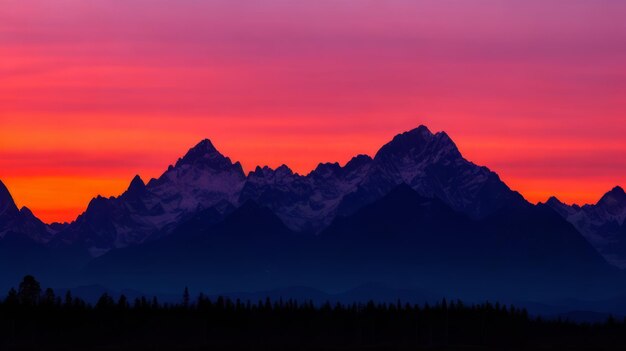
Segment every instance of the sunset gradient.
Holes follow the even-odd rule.
[[[372,154],[396,134],[424,124],[434,131],[446,130],[467,159],[495,170],[507,184],[533,202],[544,201],[552,194],[569,203],[592,203],[617,184],[626,186],[626,2],[618,0],[538,0],[328,1],[56,0],[3,0],[0,9],[0,176],[20,206],[27,206],[44,221],[72,221],[95,195],[120,195],[136,173],[146,180],[158,176],[199,140],[209,137],[222,153],[242,163],[246,171],[258,165],[280,166],[283,162],[299,173],[307,173],[320,162],[337,161],[343,163],[359,153]]]

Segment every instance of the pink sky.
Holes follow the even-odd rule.
[[[322,161],[344,162],[357,153],[372,154],[394,135],[422,124],[448,132],[468,159],[492,168],[512,187],[532,201],[541,201],[553,194],[568,202],[593,202],[615,185],[626,183],[626,2],[617,0],[519,1],[238,1],[4,0],[0,9],[0,179],[9,187],[19,205],[26,205],[45,220],[72,220],[96,194],[115,195],[123,191],[135,173],[146,179],[157,176],[200,139],[209,137],[225,155],[242,162],[247,171],[257,165],[287,165],[305,174]]]

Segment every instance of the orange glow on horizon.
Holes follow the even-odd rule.
[[[116,145],[117,152],[109,159],[99,159],[102,155],[111,156],[111,152],[98,152],[94,150],[81,155],[82,163],[53,166],[45,161],[46,169],[27,165],[39,162],[36,156],[42,151],[34,151],[32,155],[25,157],[23,164],[13,164],[4,160],[9,166],[2,180],[12,193],[17,204],[28,207],[45,222],[72,221],[84,210],[91,199],[98,195],[107,197],[120,195],[128,186],[133,176],[138,173],[146,182],[161,175],[169,164],[175,163],[176,159],[182,156],[191,145],[169,149],[166,144],[161,146],[165,152],[159,155],[143,154],[126,154],[120,151],[123,145]],[[575,169],[563,164],[554,165],[563,169],[562,174],[551,177],[544,172],[548,165],[541,163],[533,171],[533,164],[540,160],[544,149],[527,147],[522,144],[497,139],[489,143],[471,142],[473,138],[468,138],[469,150],[464,150],[463,144],[456,142],[465,157],[479,164],[495,164],[500,167],[492,167],[511,188],[520,192],[531,202],[542,202],[554,195],[566,203],[594,203],[607,191],[616,185],[616,178],[588,175],[584,164],[580,165],[581,170],[576,174]],[[307,174],[320,162],[339,162],[344,165],[352,156],[365,153],[373,156],[379,147],[392,138],[391,134],[384,137],[351,138],[349,142],[342,143],[335,138],[301,137],[300,141],[321,142],[324,146],[309,149],[296,142],[267,143],[267,139],[258,139],[259,145],[264,144],[272,149],[268,150],[256,146],[253,140],[243,143],[231,142],[223,147],[216,143],[216,147],[233,161],[240,161],[244,167],[244,171],[248,172],[258,165],[268,165],[275,168],[284,163],[300,174]],[[554,147],[553,155],[558,159],[566,159],[566,155],[576,150],[575,146],[563,142]],[[61,152],[48,156],[52,164],[77,155]],[[521,168],[511,162],[510,156],[516,154],[516,148],[525,153]],[[377,140],[378,144],[367,148],[358,147],[370,140]],[[128,162],[139,156],[148,163]],[[599,151],[604,152],[608,148],[597,145]],[[106,162],[119,163],[117,167],[110,165]],[[327,159],[321,159],[320,155],[328,155]],[[299,162],[281,162],[285,159]],[[621,149],[614,154],[621,154]],[[592,152],[588,157],[595,157]]]
[[[453,4],[434,0],[369,2],[355,1],[288,2],[275,0],[238,4],[228,1],[154,1],[5,0],[0,11],[0,176],[20,206],[27,206],[45,221],[70,221],[83,211],[92,197],[120,195],[136,173],[146,181],[159,175],[201,139],[210,138],[220,151],[249,171],[257,165],[278,166],[283,163],[304,175],[321,162],[346,162],[357,153],[372,155],[396,134],[425,124],[433,131],[447,131],[467,159],[495,170],[511,188],[520,191],[530,202],[544,201],[552,194],[569,203],[591,203],[616,185],[626,186],[626,46],[622,45],[626,32],[626,2],[614,1],[598,4],[586,0],[513,2],[508,0],[460,1]]]

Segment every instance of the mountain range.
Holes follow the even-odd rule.
[[[586,239],[611,263],[621,268],[626,268],[626,194],[621,187],[617,186],[608,192],[595,204],[585,205],[581,206],[575,205],[566,205],[555,197],[551,197],[546,204],[553,208],[564,218],[573,224]]]
[[[525,298],[583,294],[616,294],[626,290],[621,269],[626,261],[626,195],[618,186],[594,205],[568,206],[552,197],[546,204],[533,205],[507,186],[495,172],[466,160],[446,132],[431,133],[424,125],[394,137],[373,156],[357,155],[344,165],[323,162],[307,175],[296,174],[284,164],[277,168],[259,167],[245,175],[241,165],[222,155],[208,139],[201,141],[156,179],[145,182],[137,175],[119,197],[96,197],[76,220],[68,224],[44,224],[26,208],[18,209],[4,185],[0,185],[0,256],[3,276],[34,272],[60,284],[96,283],[119,288],[165,291],[172,286],[190,285],[210,291],[255,291],[302,285],[331,292],[377,282],[400,288],[421,288],[455,294],[498,295]]]
[[[0,238],[6,240],[16,236],[39,243],[45,243],[49,241],[57,231],[51,226],[46,225],[40,220],[26,207],[18,209],[10,193],[4,184],[0,180]]]

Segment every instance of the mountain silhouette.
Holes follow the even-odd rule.
[[[48,245],[56,233],[64,227],[62,224],[46,225],[40,220],[26,207],[18,209],[11,195],[5,186],[0,180],[0,282],[10,282],[23,277],[25,273],[54,277],[55,282],[62,283],[75,278],[78,270],[86,264],[90,258],[84,251],[71,244],[60,249],[56,249]],[[0,283],[1,288],[7,288],[7,286]]]
[[[98,284],[117,289],[131,288],[143,291],[165,291],[173,286],[190,286],[211,291],[263,291],[298,285],[329,291],[347,290],[365,284],[382,284],[402,289],[426,290],[482,296],[499,294],[529,299],[626,291],[621,272],[606,262],[626,249],[624,218],[624,191],[617,186],[595,205],[568,206],[553,198],[545,204],[533,205],[504,183],[495,172],[466,160],[446,132],[432,133],[426,126],[419,127],[398,135],[379,149],[375,156],[357,155],[344,165],[323,162],[304,176],[283,165],[277,168],[257,167],[246,175],[240,164],[221,154],[209,139],[202,140],[159,177],[146,182],[136,175],[121,196],[93,198],[85,211],[69,224],[44,225],[27,209],[18,210],[5,186],[0,184],[0,247],[8,253],[3,270],[12,274],[41,272],[46,279]],[[13,252],[33,252],[26,256],[37,263],[36,268]],[[50,263],[46,269],[46,261],[66,262],[65,268]],[[610,243],[613,251],[599,244],[598,238]]]
[[[424,196],[439,199],[453,208],[474,218],[481,218],[510,203],[526,202],[519,194],[510,190],[494,172],[465,160],[452,140],[443,132],[432,134],[425,125],[398,135],[380,149],[373,158],[359,154],[343,166],[336,163],[322,163],[307,175],[296,174],[285,165],[276,168],[258,167],[246,176],[239,164],[222,155],[208,139],[203,140],[191,149],[160,177],[145,184],[137,175],[131,182],[127,191],[117,198],[94,198],[86,211],[58,235],[54,239],[56,245],[81,243],[95,257],[111,249],[127,247],[168,235],[177,226],[198,212],[211,207],[219,208],[222,213],[231,208],[240,206],[250,200],[269,208],[293,231],[315,234],[327,227],[336,216],[349,214],[380,198],[400,184],[406,184]]]
[[[564,218],[574,225],[601,254],[611,263],[621,268],[626,268],[626,194],[621,187],[617,186],[602,196],[600,200],[595,204],[589,204],[581,206],[577,205],[566,205],[555,197],[551,197],[545,204],[552,208]]]
[[[454,209],[475,218],[483,217],[510,203],[526,201],[519,194],[510,190],[499,178],[496,174],[485,167],[478,166],[464,159],[456,146],[445,132],[433,134],[424,125],[410,131],[397,135],[377,152],[366,175],[356,191],[347,195],[342,201],[339,212],[343,214],[348,214],[361,207],[363,203],[368,203],[384,195],[401,183],[405,183],[422,195],[428,197],[436,197],[449,205]]]
[[[552,297],[577,291],[586,294],[599,292],[587,287],[590,281],[598,282],[598,289],[614,289],[610,282],[620,277],[576,230],[549,207],[526,204],[502,209],[497,214],[478,220],[455,210],[438,198],[426,198],[404,183],[383,197],[349,215],[336,218],[330,226],[317,235],[309,235],[292,231],[268,208],[249,201],[225,216],[213,209],[205,210],[174,229],[170,235],[141,245],[111,251],[89,263],[88,275],[102,284],[119,288],[123,286],[143,291],[164,289],[163,284],[178,283],[209,291],[218,287],[231,291],[260,291],[290,286],[308,286],[328,291],[339,290],[374,282],[404,288],[423,288],[451,293],[461,291],[478,296],[500,293],[504,296],[529,299]]]
[[[109,286],[118,286],[120,281],[130,286],[159,291],[173,283],[184,284],[210,292],[217,288],[235,291],[243,289],[271,289],[282,283],[286,284],[291,274],[283,271],[291,271],[298,259],[297,253],[304,251],[305,240],[297,234],[288,229],[271,210],[249,201],[222,218],[220,213],[213,209],[205,210],[183,223],[168,236],[140,245],[112,251],[92,261],[88,268],[88,274]],[[132,280],[134,285],[129,285],[128,280]]]
[[[0,240],[7,239],[7,236],[11,236],[16,235],[24,237],[24,239],[38,243],[47,243],[52,237],[55,234],[56,230],[46,225],[40,220],[26,207],[18,209],[9,191],[4,184],[0,180]]]
[[[85,247],[94,256],[98,256],[111,249],[136,245],[167,234],[171,229],[203,209],[215,206],[227,208],[233,205],[246,177],[239,163],[233,163],[217,151],[209,140],[203,140],[190,150],[160,177],[145,184],[139,176],[134,177],[125,193],[118,197],[105,198],[101,197],[93,198],[86,211],[54,238],[55,245],[66,245],[78,243]]]
[[[344,260],[346,255],[351,255],[348,261],[355,267],[374,266],[369,272],[384,267],[379,273],[378,281],[394,284],[410,281],[419,285],[422,280],[429,281],[429,287],[441,291],[451,291],[465,285],[465,289],[481,295],[496,291],[504,291],[509,297],[522,287],[527,295],[540,290],[564,291],[571,288],[582,289],[589,281],[605,275],[611,276],[614,272],[588,242],[568,223],[549,208],[520,203],[503,208],[490,216],[477,220],[468,215],[456,211],[437,198],[425,198],[407,185],[402,184],[380,199],[349,216],[339,218],[321,234],[325,238],[324,248],[337,248],[334,257]]]
[[[400,184],[406,183],[424,196],[439,198],[456,210],[477,218],[487,215],[510,202],[524,202],[523,198],[517,193],[510,190],[493,172],[465,160],[452,140],[443,132],[433,134],[424,125],[396,136],[379,150],[374,158],[359,154],[342,167],[336,163],[323,163],[307,175],[299,175],[284,165],[277,168],[259,167],[245,176],[239,164],[222,155],[207,138],[191,149],[160,177],[150,181],[144,186],[140,178],[135,177],[126,193],[116,198],[95,198],[87,211],[58,236],[56,242],[69,243],[82,242],[95,257],[111,249],[138,244],[167,234],[175,227],[198,211],[214,206],[220,206],[225,209],[240,206],[250,199],[269,208],[293,231],[318,233],[331,223],[337,215],[345,215],[381,197]]]

